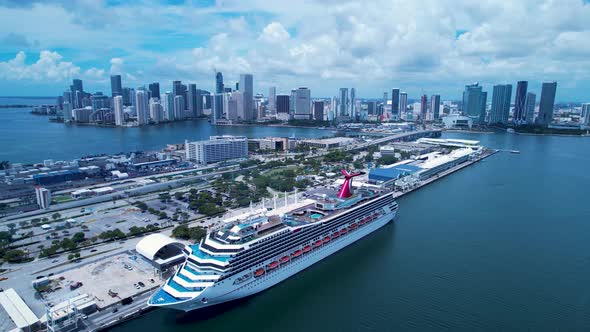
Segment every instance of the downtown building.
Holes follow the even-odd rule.
[[[466,85],[463,94],[462,107],[463,105],[463,115],[471,118],[474,123],[482,124],[485,120],[487,97],[487,92],[482,92],[482,86],[480,86],[478,82],[473,84]]]
[[[296,89],[295,93],[294,118],[300,120],[311,120],[311,94],[309,89],[304,87]]]
[[[248,139],[243,136],[235,136],[226,135],[222,136],[211,136],[209,140],[191,142],[185,141],[185,156],[186,160],[193,161],[202,164],[206,164],[218,162],[226,160],[248,157]]]
[[[517,83],[515,99],[515,104],[512,122],[518,125],[525,123],[526,110],[525,110],[527,90],[528,86],[528,81],[518,81]]]
[[[488,122],[488,124],[507,124],[509,117],[511,101],[512,93],[512,84],[498,85],[493,85],[492,101],[491,110]]]
[[[557,83],[555,82],[543,82],[542,85],[541,95],[539,103],[539,113],[536,123],[542,126],[546,126],[550,125],[553,119],[553,113],[556,93]]]

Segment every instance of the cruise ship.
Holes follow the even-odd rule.
[[[317,188],[306,192],[302,200],[268,212],[251,213],[225,220],[224,227],[210,232],[197,244],[186,246],[183,250],[186,259],[175,272],[148,300],[149,306],[170,308],[185,311],[191,311],[242,298],[258,293],[294,275],[315,263],[373,232],[394,219],[398,206],[391,191],[373,186],[357,186],[353,191],[352,178],[363,173],[349,173],[342,169],[345,178],[341,188]]]

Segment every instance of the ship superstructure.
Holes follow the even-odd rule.
[[[361,186],[353,192],[351,182],[353,177],[361,174],[350,174],[343,171],[346,179],[340,190],[320,188],[306,192],[303,200],[269,212],[251,213],[228,220],[224,226],[207,234],[199,243],[183,248],[186,260],[161,288],[152,295],[148,302],[150,306],[167,307],[180,310],[189,311],[249,296],[270,287],[367,235],[394,219],[398,207],[391,192],[380,188],[369,188]]]

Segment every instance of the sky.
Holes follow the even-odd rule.
[[[125,87],[139,87],[158,80],[163,91],[170,90],[172,79],[195,84],[202,89],[213,91],[215,71],[222,71],[227,85],[234,85],[241,73],[253,73],[255,91],[266,95],[270,86],[276,86],[279,93],[288,93],[292,88],[309,87],[316,98],[336,96],[340,87],[355,87],[357,96],[371,98],[380,96],[395,87],[407,92],[412,100],[423,94],[441,94],[442,99],[459,99],[465,84],[479,81],[490,94],[494,84],[529,80],[529,89],[539,95],[542,81],[558,81],[557,101],[590,102],[590,2],[581,0],[538,1],[438,0],[403,1],[393,0],[352,1],[342,0],[214,0],[172,1],[74,0],[52,1],[0,0],[0,96],[46,96],[59,95],[68,88],[72,78],[82,78],[86,92],[100,91],[110,94],[110,74],[121,74]]]

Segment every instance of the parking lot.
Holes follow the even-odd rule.
[[[77,267],[55,275],[51,277],[52,292],[43,294],[47,301],[54,304],[64,301],[71,297],[82,294],[88,294],[95,297],[98,308],[107,307],[124,299],[157,287],[162,283],[156,270],[146,261],[136,255],[126,254],[120,254],[114,256],[106,257],[98,261]],[[82,285],[72,290],[70,286],[75,285],[82,280]]]

